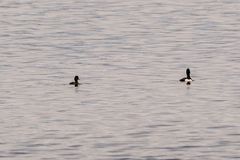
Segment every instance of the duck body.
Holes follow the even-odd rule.
[[[69,85],[75,85],[76,88],[79,84],[80,85],[79,81],[78,83],[79,77],[77,76],[74,77],[74,82],[70,82]]]
[[[194,81],[190,78],[185,77],[179,80],[181,82],[190,82]]]
[[[187,77],[182,78],[178,81],[182,82],[186,82],[187,85],[190,85],[193,80],[192,79],[190,76],[190,69],[188,68],[187,67],[186,72]]]

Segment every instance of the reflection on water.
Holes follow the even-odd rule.
[[[239,76],[240,64],[239,46],[240,30],[240,2],[234,0],[222,1],[215,0],[196,2],[192,0],[187,0],[183,2],[169,2],[153,0],[147,1],[85,1],[65,0],[57,2],[28,0],[11,0],[0,2],[0,49],[0,75],[0,89],[1,125],[0,158],[5,159],[66,159],[105,160],[116,159],[169,160],[206,159],[210,160],[239,159],[240,132],[239,99],[240,93]],[[185,71],[187,67],[191,68],[191,75],[194,80],[188,87],[185,83],[180,83],[179,79],[185,76]],[[77,87],[68,85],[75,75],[79,75],[81,85]]]

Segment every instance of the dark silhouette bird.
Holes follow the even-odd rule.
[[[192,79],[190,76],[190,69],[188,68],[187,67],[186,72],[187,77],[182,78],[178,81],[182,82],[186,82],[187,85],[190,85],[193,80]]]
[[[74,77],[74,82],[70,82],[69,85],[75,85],[76,88],[79,84],[80,85],[79,81],[78,83],[79,77],[77,76]]]

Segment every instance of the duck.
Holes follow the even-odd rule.
[[[186,72],[187,77],[182,78],[178,81],[182,82],[186,82],[187,85],[190,85],[193,80],[192,79],[190,76],[190,69],[188,68],[187,67]]]
[[[74,77],[74,82],[70,82],[69,85],[75,85],[76,88],[79,84],[80,85],[79,81],[78,83],[79,77],[77,76]]]

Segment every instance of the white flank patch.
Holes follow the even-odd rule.
[[[192,82],[192,79],[185,79],[185,82]]]

